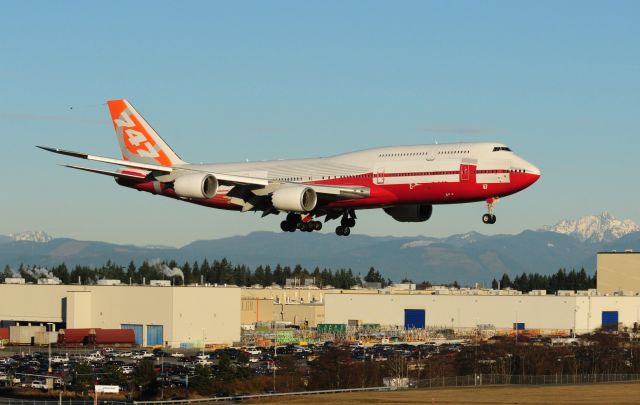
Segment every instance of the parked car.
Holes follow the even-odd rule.
[[[184,358],[184,353],[176,352],[175,352],[171,354],[171,357],[178,358]]]
[[[31,388],[38,389],[45,389],[47,388],[45,382],[41,380],[33,380],[30,385]]]
[[[120,367],[122,373],[127,375],[133,373],[134,369],[132,365],[124,365]]]

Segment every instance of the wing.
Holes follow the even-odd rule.
[[[369,187],[355,185],[351,186],[347,185],[336,186],[293,182],[271,181],[266,177],[249,176],[231,173],[212,172],[198,169],[197,166],[191,165],[187,167],[181,165],[165,166],[117,159],[61,149],[42,146],[36,147],[51,152],[72,157],[122,166],[119,171],[109,171],[72,165],[63,165],[66,167],[119,178],[142,181],[156,180],[163,181],[172,181],[186,172],[207,173],[216,177],[221,185],[231,186],[227,196],[236,199],[236,203],[242,206],[242,211],[263,211],[267,214],[272,212],[276,212],[270,204],[270,195],[279,188],[295,185],[303,185],[312,189],[318,194],[320,198],[327,201],[336,200],[353,199],[369,197],[370,193]]]
[[[143,163],[98,156],[80,152],[71,151],[55,148],[40,146],[36,147],[51,152],[63,155],[84,159],[105,163],[118,165],[138,169],[146,170],[160,174],[167,174],[180,171],[203,172],[192,167],[166,166]],[[258,185],[266,186],[269,183],[267,179],[258,178],[221,173],[212,172],[206,171],[215,176],[222,185],[235,185],[239,184]],[[89,170],[85,168],[74,167],[73,168],[89,171],[102,174],[113,175],[114,172],[108,172],[97,170]]]

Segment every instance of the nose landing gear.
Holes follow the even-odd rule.
[[[496,221],[496,217],[493,213],[493,206],[498,202],[498,198],[489,198],[486,200],[488,213],[484,214],[482,218],[483,223],[488,224],[494,224]]]

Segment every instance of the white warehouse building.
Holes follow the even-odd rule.
[[[137,343],[143,345],[165,345],[176,348],[182,345],[199,346],[203,344],[230,344],[240,341],[241,301],[240,294],[241,289],[236,287],[184,287],[97,285],[45,285],[23,284],[0,284],[0,321],[6,326],[18,323],[22,325],[52,323],[60,327],[77,328],[134,329]]]
[[[519,329],[559,329],[581,333],[589,332],[602,327],[613,327],[622,326],[633,327],[634,323],[640,323],[640,296],[552,295],[483,295],[371,294],[344,294],[325,294],[325,322],[333,324],[376,324],[409,328],[439,327],[470,328],[479,325],[492,325],[497,329],[513,329],[517,323]]]

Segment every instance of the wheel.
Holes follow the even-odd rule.
[[[350,234],[350,229],[349,227],[345,227],[343,231],[343,236],[349,236]]]
[[[322,223],[319,221],[314,221],[314,230],[319,231],[322,229]]]
[[[283,221],[280,223],[280,227],[283,232],[288,232],[289,230],[289,223],[287,221]]]
[[[311,228],[309,223],[302,222],[301,224],[300,222],[299,229],[303,232],[307,232],[311,231]]]
[[[354,227],[356,223],[356,220],[353,218],[348,218],[347,221],[347,226],[350,227]]]
[[[494,224],[496,221],[496,217],[495,215],[491,215],[491,217],[490,224]]]
[[[489,214],[484,214],[482,217],[482,219],[483,223],[488,224],[492,223],[491,222],[492,216]]]
[[[344,230],[349,228],[346,228],[342,226],[338,226],[335,231],[336,235],[342,236],[344,234]]]

